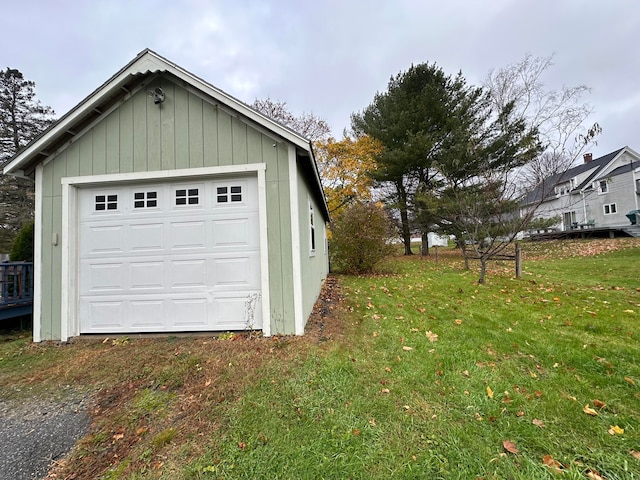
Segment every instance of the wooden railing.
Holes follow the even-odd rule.
[[[0,319],[23,314],[18,312],[28,312],[32,305],[33,301],[33,288],[34,282],[33,271],[33,263],[27,262],[2,262],[0,265]]]

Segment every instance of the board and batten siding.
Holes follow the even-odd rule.
[[[303,318],[308,318],[312,311],[328,272],[328,256],[326,230],[321,208],[313,195],[298,166],[297,182],[298,186],[298,211],[300,227],[300,255],[301,271],[305,272],[302,284],[302,298]],[[311,251],[310,207],[313,208],[315,220],[315,250]]]
[[[288,144],[279,141],[246,123],[222,106],[217,105],[166,78],[159,76],[85,131],[77,135],[72,143],[46,162],[39,171],[43,194],[39,200],[42,216],[40,243],[42,262],[40,340],[59,339],[61,331],[61,246],[60,237],[62,229],[62,178],[70,177],[260,163],[266,164],[267,225],[269,245],[281,247],[269,249],[270,312],[272,333],[294,333],[294,316],[291,247],[291,226],[289,189]],[[160,86],[166,94],[165,102],[156,106],[146,92]]]

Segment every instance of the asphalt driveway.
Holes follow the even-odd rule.
[[[71,450],[77,440],[87,432],[90,424],[90,419],[87,413],[87,397],[64,395],[64,400],[49,398],[42,398],[23,400],[0,400],[0,480],[40,480],[45,478],[49,469],[53,462],[62,458]]]

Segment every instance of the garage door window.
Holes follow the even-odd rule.
[[[199,188],[190,188],[188,189],[177,189],[175,192],[175,203],[177,206],[190,205],[199,205]]]
[[[115,194],[110,195],[95,195],[95,211],[117,210],[118,206],[118,196],[119,195]]]
[[[137,209],[153,208],[158,206],[157,203],[157,191],[151,191],[147,192],[134,192],[134,208]]]
[[[235,203],[242,202],[243,198],[242,191],[242,187],[238,185],[233,186],[225,186],[217,187],[216,194],[217,192],[217,203]]]

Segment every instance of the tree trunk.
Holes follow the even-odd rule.
[[[430,255],[428,243],[428,233],[423,231],[421,235],[421,255],[424,256],[428,256]]]
[[[484,284],[485,280],[486,273],[487,259],[484,255],[480,257],[481,267],[480,276],[478,280],[478,284]]]
[[[467,253],[466,242],[465,244],[464,240],[460,243],[460,247],[463,255],[464,261],[464,268],[465,270],[469,270],[469,261]]]
[[[411,249],[411,236],[408,213],[407,198],[406,192],[402,180],[396,181],[396,186],[398,193],[401,222],[402,234],[405,250],[405,255],[412,255],[413,253]]]

